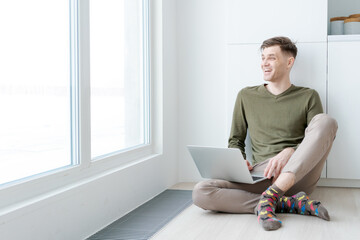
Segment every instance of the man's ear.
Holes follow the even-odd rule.
[[[287,67],[291,69],[294,64],[295,58],[291,56],[290,58],[289,56],[287,63]]]

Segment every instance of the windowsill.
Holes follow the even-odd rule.
[[[328,38],[328,42],[345,42],[360,41],[360,34],[355,34],[357,35],[353,34],[355,35],[329,35]]]
[[[8,214],[16,212],[21,209],[34,206],[43,201],[64,193],[68,191],[110,175],[115,174],[142,163],[149,161],[162,155],[159,153],[151,153],[151,154],[134,159],[126,162],[116,164],[107,164],[101,161],[86,169],[80,169],[79,166],[75,166],[59,170],[55,174],[53,173],[44,174],[44,176],[39,176],[23,182],[11,184],[8,186],[4,186],[0,194],[0,198],[8,199],[10,201],[5,201],[0,204],[0,216],[3,217]],[[39,188],[44,190],[37,193],[31,192],[27,192],[26,189],[31,189],[35,185]],[[52,187],[48,188],[50,184]]]

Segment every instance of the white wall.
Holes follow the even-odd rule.
[[[226,84],[227,80],[226,71],[226,1],[220,0],[180,0],[176,2],[177,12],[177,33],[178,67],[179,109],[179,177],[180,181],[192,181],[199,180],[200,176],[186,148],[187,145],[227,146],[228,129],[226,129]]]
[[[84,239],[143,203],[177,182],[178,177],[177,166],[177,151],[178,141],[176,137],[178,133],[177,122],[178,117],[176,59],[175,51],[176,47],[175,0],[165,0],[162,8],[152,9],[158,13],[157,20],[161,20],[161,16],[164,22],[162,39],[153,39],[155,51],[161,54],[164,65],[152,70],[156,75],[157,81],[154,94],[157,102],[156,114],[159,119],[157,132],[160,143],[157,148],[162,154],[138,161],[89,178],[33,199],[26,200],[18,205],[0,209],[0,239],[60,239],[73,240]],[[158,4],[162,2],[158,0],[154,0]],[[163,86],[163,92],[159,87]]]
[[[228,42],[237,44],[240,43],[244,44],[249,43],[260,43],[264,40],[272,37],[281,35],[290,37],[293,41],[303,42],[326,41],[327,37],[326,22],[327,13],[326,8],[327,4],[327,0],[319,0],[315,1],[309,0],[295,0],[291,1],[285,0],[273,0],[270,2],[262,0],[252,1],[228,0],[228,13],[229,23]]]

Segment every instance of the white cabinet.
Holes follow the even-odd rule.
[[[259,43],[268,38],[281,35],[290,37],[292,39],[299,42],[327,42],[327,0],[299,0],[287,1],[289,0],[256,1],[228,0],[228,43]]]
[[[328,113],[335,118],[338,122],[339,127],[335,141],[327,162],[327,178],[353,179],[360,179],[360,126],[359,122],[360,116],[360,96],[359,92],[360,86],[359,56],[360,50],[360,41],[346,41],[342,42],[329,42],[328,47]]]

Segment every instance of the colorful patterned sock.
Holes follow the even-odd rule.
[[[283,190],[282,192],[274,183],[273,185],[269,187],[266,191],[263,192],[259,202],[257,206],[254,210],[255,210],[255,213],[258,217],[258,221],[262,226],[265,230],[269,231],[270,230],[275,230],[281,227],[281,222],[280,220],[276,218],[275,212],[275,208],[279,199],[283,194]]]
[[[328,212],[324,206],[318,201],[310,200],[309,199],[305,192],[300,192],[290,197],[286,197],[284,196],[280,198],[277,204],[276,208],[276,212],[283,213],[292,213],[306,215],[310,215],[317,216],[325,220],[329,221],[330,219]]]

